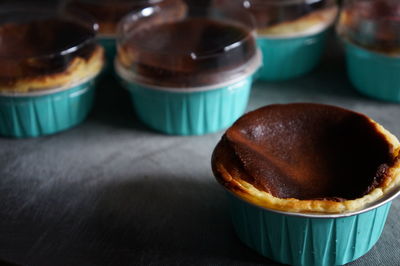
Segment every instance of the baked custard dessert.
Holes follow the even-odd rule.
[[[342,213],[356,211],[377,200],[400,184],[400,162],[399,155],[400,143],[394,136],[373,120],[364,115],[348,110],[328,105],[295,103],[297,104],[272,105],[264,107],[244,115],[227,130],[215,149],[212,158],[212,167],[217,180],[230,191],[243,199],[262,207],[289,212],[318,213]]]
[[[255,21],[258,32],[260,36],[268,36],[305,35],[319,32],[329,27],[334,21],[338,13],[338,9],[334,0],[318,0],[314,1],[296,0],[214,0],[214,6],[228,6],[235,9],[245,9],[252,15]]]
[[[242,26],[213,19],[198,17],[194,17],[167,23],[160,23],[144,24],[136,28],[129,33],[119,46],[118,51],[118,61],[123,69],[130,70],[136,82],[149,85],[156,86],[183,88],[212,85],[229,80],[234,80],[236,75],[242,76],[248,69],[252,60],[260,60],[257,56],[257,48],[253,34],[250,30]]]
[[[324,9],[313,11],[311,13],[305,14],[299,17],[295,16],[295,18],[289,19],[284,19],[283,22],[273,23],[273,22],[268,26],[257,29],[260,35],[277,36],[289,35],[298,34],[310,34],[322,31],[332,25],[337,16],[338,10],[336,6],[332,6]]]
[[[66,17],[39,14],[42,18],[34,19],[35,13],[31,14],[31,21],[25,22],[23,17],[18,17],[25,13],[14,13],[9,21],[4,17],[0,23],[0,56],[2,64],[0,64],[0,92],[29,92],[69,86],[87,79],[92,78],[101,71],[104,61],[103,48],[96,44],[94,40],[96,31]]]
[[[336,17],[338,10],[335,0],[317,0],[313,1],[299,0],[214,0],[213,4],[216,8],[223,6],[232,10],[240,10],[252,15],[258,34],[256,39],[259,47],[263,55],[263,63],[257,76],[258,79],[269,81],[273,81],[286,80],[299,77],[311,71],[319,62],[323,53],[329,32],[328,28],[332,25]]]
[[[343,39],[370,50],[390,55],[400,55],[400,38],[399,34],[400,26],[400,2],[396,1],[380,0],[373,1],[349,1],[344,7],[341,13],[338,25],[338,32]]]
[[[117,41],[117,57],[114,61],[114,68],[117,76],[123,85],[130,93],[133,106],[139,119],[151,128],[167,134],[178,135],[201,135],[217,131],[230,126],[244,111],[247,105],[254,74],[258,70],[261,63],[261,55],[256,43],[253,25],[247,12],[231,12],[224,9],[215,9],[193,8],[182,18],[164,19],[165,11],[162,9],[145,17],[146,9],[126,16],[120,23],[120,29]]]
[[[157,12],[150,9],[163,9],[164,13],[166,12],[169,14],[164,14],[164,18],[168,17],[177,18],[182,17],[186,12],[186,4],[181,0],[107,0],[69,0],[66,4],[68,8],[73,8],[83,10],[94,17],[99,24],[99,32],[102,37],[111,36],[109,37],[114,37],[117,31],[117,26],[120,20],[126,15],[131,12],[137,12],[146,8],[150,8],[145,12]]]

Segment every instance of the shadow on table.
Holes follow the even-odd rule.
[[[117,184],[105,188],[90,223],[93,231],[87,235],[89,241],[95,242],[104,247],[101,260],[114,264],[125,265],[129,263],[147,264],[152,263],[156,265],[173,264],[191,265],[196,264],[229,264],[233,263],[246,264],[269,263],[269,265],[276,265],[260,256],[242,244],[235,235],[230,220],[224,193],[214,182],[202,183],[197,180],[181,179],[175,177],[149,176],[140,180]]]
[[[149,130],[137,117],[133,109],[128,91],[123,88],[114,77],[108,75],[100,79],[97,85],[96,94],[93,111],[89,117],[90,120],[103,124],[118,128],[123,128],[134,129],[142,131],[147,131]]]

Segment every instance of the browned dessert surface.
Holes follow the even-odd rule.
[[[142,28],[132,33],[123,45],[119,55],[120,60],[125,67],[130,68],[138,74],[164,86],[182,86],[203,84],[208,80],[227,79],[219,72],[235,70],[245,64],[256,55],[256,46],[253,36],[246,28],[236,25],[205,18],[192,18],[170,23],[164,23]]]
[[[319,199],[327,199],[338,201],[360,198],[368,193],[383,182],[387,170],[394,162],[392,147],[385,137],[376,127],[368,117],[351,111],[336,107],[317,104],[290,104],[286,105],[271,105],[249,113],[238,120],[225,134],[215,150],[213,157],[213,170],[220,182],[224,183],[224,178],[216,168],[217,163],[223,165],[225,169],[235,177],[240,178],[251,184],[260,190],[265,191],[279,198],[294,198],[302,200]]]
[[[244,8],[251,13],[254,18],[258,28],[261,29],[266,27],[273,26],[285,22],[296,20],[315,11],[321,10],[327,6],[327,3],[332,3],[331,0],[303,1],[290,3],[279,0],[253,0],[243,1],[221,0],[216,0],[217,5],[222,7],[227,6],[235,6],[235,8]]]
[[[0,66],[0,85],[9,86],[21,79],[44,76],[65,71],[69,67],[70,63],[74,58],[79,57],[88,60],[95,49],[96,45],[92,40],[95,33],[92,29],[87,28],[73,21],[66,20],[59,18],[45,18],[27,23],[10,22],[0,25],[0,56],[2,63]]]

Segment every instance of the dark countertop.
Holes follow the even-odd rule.
[[[235,235],[229,217],[224,191],[213,178],[210,167],[210,155],[223,132],[197,137],[166,136],[149,130],[136,120],[126,93],[110,80],[101,82],[95,108],[85,123],[71,130],[56,135],[33,139],[17,140],[0,138],[0,258],[17,264],[38,266],[73,265],[276,265],[243,245]],[[277,83],[256,83],[252,92],[249,110],[271,103],[298,102],[318,102],[338,105],[366,114],[400,137],[400,105],[372,100],[360,95],[353,90],[346,77],[343,58],[332,52],[317,70],[303,78]],[[382,236],[375,247],[366,255],[350,265],[400,265],[400,202],[398,198],[394,203]]]

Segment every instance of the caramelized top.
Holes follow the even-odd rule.
[[[254,38],[250,31],[241,26],[205,18],[190,18],[184,20],[145,27],[133,32],[123,44],[120,50],[119,58],[123,65],[145,79],[147,83],[156,85],[176,87],[199,86],[209,83],[228,79],[223,75],[231,71],[236,71],[256,55],[256,46]]]
[[[75,22],[64,19],[53,17],[49,17],[29,22],[7,22],[0,25],[0,59],[2,63],[0,65],[0,85],[11,85],[19,79],[47,75],[62,72],[68,68],[70,62],[76,57],[87,59],[91,56],[95,48],[95,44],[93,41],[95,34],[94,30],[85,27]]]
[[[235,1],[229,0],[213,0],[216,5],[221,7],[232,6],[235,8],[244,8],[251,13],[255,20],[258,29],[264,29],[267,27],[274,26],[283,23],[293,21],[314,12],[334,5],[334,1],[330,0],[301,1],[269,0],[239,0]]]
[[[285,105],[273,105],[262,108],[245,115],[236,122],[225,134],[214,152],[213,159],[213,165],[220,162],[230,173],[237,173],[243,179],[258,188],[280,198],[294,198],[302,200],[317,199],[328,199],[338,201],[360,198],[379,185],[385,177],[385,170],[394,163],[391,145],[368,117],[351,111],[336,107],[317,104],[289,104]]]
[[[263,0],[250,0],[247,9],[252,13],[256,20],[258,28],[263,28],[274,25],[284,22],[288,21],[295,20],[310,13],[325,7],[327,0],[308,1],[310,2],[308,4],[307,1],[299,1],[298,3],[283,5],[279,4],[280,0],[267,1]]]

